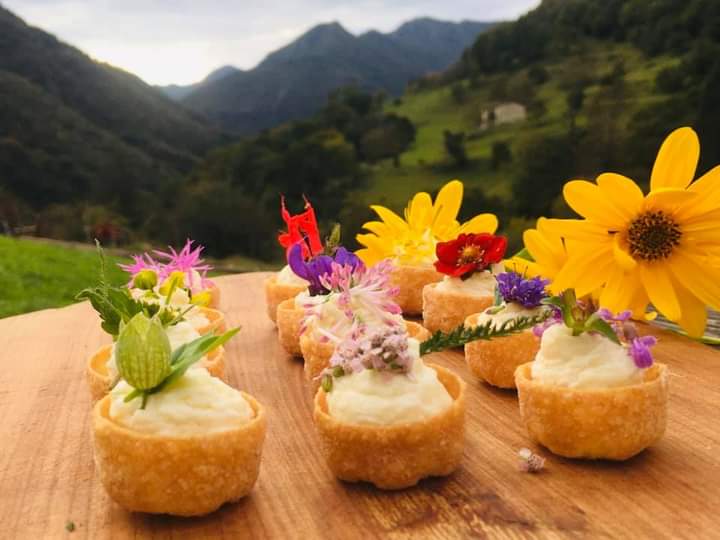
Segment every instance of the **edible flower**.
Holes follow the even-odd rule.
[[[451,241],[438,243],[436,247],[437,260],[434,265],[437,271],[453,277],[458,277],[462,279],[467,279],[475,273],[486,270],[493,264],[498,263],[503,259],[507,245],[507,239],[503,236],[498,236],[487,233],[473,234],[462,234]]]
[[[390,327],[378,327],[368,333],[356,332],[352,333],[336,347],[335,351],[330,360],[330,366],[320,376],[322,387],[327,392],[332,391],[333,379],[365,370],[371,370],[401,374],[408,374],[412,369],[414,359],[409,350],[407,330],[399,325]]]
[[[398,293],[398,288],[390,285],[390,276],[393,269],[392,263],[387,260],[369,268],[362,264],[354,267],[349,264],[343,265],[332,261],[330,273],[320,276],[319,281],[328,296],[332,295],[345,318],[337,321],[333,327],[322,331],[325,340],[341,341],[346,334],[339,329],[351,326],[356,332],[363,332],[367,326],[365,320],[378,321],[380,325],[395,326],[399,324],[397,316],[401,314],[401,308],[392,300]],[[306,310],[301,329],[302,334],[315,320],[320,318],[323,306],[329,299],[315,299],[311,298],[303,306]]]
[[[428,193],[422,192],[415,194],[406,207],[404,214],[404,219],[386,207],[375,205],[370,207],[381,220],[368,222],[362,226],[370,233],[357,235],[357,241],[365,247],[357,251],[358,256],[369,266],[389,257],[400,264],[417,265],[430,264],[434,257],[436,244],[455,238],[462,233],[494,233],[499,223],[495,215],[487,213],[478,215],[461,225],[457,220],[463,197],[463,183],[454,179],[441,188],[434,202]]]
[[[558,314],[533,330],[539,338],[545,330],[555,324],[564,324],[572,330],[572,335],[577,336],[583,333],[599,334],[624,347],[638,368],[644,369],[650,367],[653,363],[653,359],[650,349],[658,342],[654,336],[639,336],[635,326],[630,320],[633,314],[629,309],[616,315],[606,308],[596,309],[592,303],[587,301],[577,301],[574,290],[570,289],[565,291],[560,296],[549,298],[543,302],[556,308]]]
[[[186,276],[185,283],[193,294],[212,287],[212,282],[206,276],[207,272],[213,269],[211,265],[205,264],[201,256],[204,246],[198,244],[193,250],[193,240],[187,239],[186,243],[178,253],[173,247],[169,246],[169,252],[154,250],[155,255],[165,260],[159,264],[159,276],[161,281],[172,275],[175,272],[181,272]]]
[[[130,274],[131,278],[128,287],[135,287],[135,279],[138,274],[151,272],[157,275],[161,265],[156,261],[147,253],[144,253],[139,255],[131,255],[133,262],[132,264],[117,264],[121,269]]]
[[[496,275],[496,279],[498,284],[498,292],[506,303],[515,303],[527,308],[534,308],[540,306],[543,299],[548,296],[546,290],[549,280],[538,277],[526,278],[515,272],[507,272]]]
[[[568,257],[566,242],[556,230],[549,226],[547,218],[541,217],[537,221],[535,229],[526,229],[523,234],[524,250],[504,263],[507,267],[518,273],[528,276],[538,276],[552,281],[567,261]]]
[[[314,210],[308,199],[304,196],[305,206],[305,210],[300,214],[293,216],[289,213],[285,205],[285,198],[281,197],[281,215],[287,227],[287,231],[280,234],[278,237],[279,244],[284,247],[289,256],[289,252],[296,244],[301,243],[302,249],[302,255],[304,259],[312,258],[324,251]]]
[[[331,289],[326,286],[322,278],[331,274],[333,270],[333,264],[349,268],[353,271],[365,265],[356,255],[342,247],[336,249],[334,255],[319,254],[307,260],[304,255],[305,251],[305,242],[299,241],[288,250],[288,263],[291,269],[295,274],[310,283],[308,289],[311,296],[328,294]]]
[[[569,258],[553,281],[552,290],[556,293],[572,286],[580,297],[602,287],[599,304],[614,312],[630,309],[636,316],[642,316],[650,302],[664,316],[677,323],[692,336],[701,337],[707,322],[707,306],[720,309],[720,166],[715,167],[693,182],[700,154],[699,140],[692,128],[684,127],[672,132],[661,145],[650,176],[650,192],[646,195],[632,179],[613,173],[600,174],[595,181],[573,180],[564,185],[563,194],[566,202],[582,219],[549,219],[547,225],[566,240]]]

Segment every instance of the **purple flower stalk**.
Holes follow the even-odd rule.
[[[335,253],[334,257],[327,255],[318,255],[306,261],[303,256],[303,245],[299,242],[292,246],[288,252],[288,263],[291,269],[296,275],[309,282],[309,292],[311,296],[322,295],[328,294],[332,289],[327,287],[321,279],[331,274],[333,270],[333,264],[336,264],[343,268],[347,267],[351,273],[360,268],[364,268],[364,264],[356,255],[342,247],[338,248]]]
[[[548,296],[545,289],[550,281],[538,277],[526,279],[521,275],[515,272],[506,272],[497,275],[498,290],[506,303],[516,303],[526,308],[534,308],[540,306],[543,299]]]
[[[330,361],[330,367],[321,374],[320,378],[328,375],[335,376],[347,375],[369,369],[395,373],[409,373],[412,369],[414,359],[409,350],[408,343],[408,335],[405,328],[397,327],[378,327],[368,334],[362,330],[352,333],[338,345]]]

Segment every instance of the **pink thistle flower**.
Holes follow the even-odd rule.
[[[130,274],[131,278],[128,283],[128,287],[132,287],[136,275],[145,270],[150,270],[160,274],[160,264],[156,261],[147,253],[145,253],[138,255],[132,255],[133,263],[131,264],[117,264],[121,269]]]
[[[201,291],[211,287],[213,285],[211,280],[207,279],[206,275],[208,271],[212,269],[212,266],[205,264],[201,256],[204,246],[198,244],[193,250],[193,240],[187,239],[186,243],[178,253],[173,247],[169,246],[169,252],[165,252],[157,250],[153,250],[153,254],[165,260],[161,267],[159,276],[161,280],[167,278],[172,272],[177,271],[183,272],[186,276],[186,281],[190,289],[193,293]],[[197,275],[201,276],[199,282],[197,282]]]

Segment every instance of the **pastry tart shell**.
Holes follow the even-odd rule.
[[[423,289],[425,285],[442,280],[443,275],[437,272],[433,266],[420,266],[396,265],[390,276],[390,280],[391,284],[399,289],[399,293],[393,300],[401,307],[403,314],[418,316],[422,314],[423,310]]]
[[[427,364],[437,371],[439,379],[454,400],[449,408],[435,416],[423,421],[399,425],[385,426],[343,423],[329,416],[325,392],[321,389],[316,393],[314,403],[314,418],[328,466],[337,478],[350,482],[366,481],[382,489],[401,489],[413,486],[426,477],[449,475],[458,468],[463,455],[465,431],[465,383],[454,373],[439,366]]]
[[[518,366],[533,361],[539,349],[540,341],[530,329],[519,333],[490,340],[479,340],[468,343],[464,346],[465,360],[472,373],[481,380],[493,386],[510,389],[516,388],[515,377],[515,371]],[[477,326],[478,313],[468,317],[465,321],[465,326],[471,328]]]
[[[284,350],[289,354],[293,356],[301,356],[300,341],[300,332],[305,312],[304,309],[296,307],[295,302],[295,297],[282,301],[277,308],[277,317],[276,322],[278,330],[278,338]]]
[[[531,374],[531,362],[518,367],[515,374],[521,417],[532,439],[558,455],[570,458],[625,460],[639,453],[659,440],[666,429],[668,392],[667,367],[663,364],[656,364],[646,370],[644,381],[636,384],[621,387],[594,389],[577,389],[545,384],[533,380]]]
[[[459,292],[442,290],[437,288],[437,284],[433,283],[425,286],[422,290],[423,303],[422,312],[424,326],[431,332],[437,331],[450,332],[465,322],[470,315],[477,314],[492,306],[494,302],[494,296],[470,296]]]
[[[197,328],[196,329],[200,335],[205,335],[214,332],[217,334],[226,332],[226,323],[224,314],[220,311],[216,309],[205,307],[200,307],[199,310],[205,317],[208,321],[208,323]]]
[[[331,358],[335,350],[335,344],[329,341],[321,341],[311,336],[310,333],[305,333],[300,338],[300,347],[304,361],[304,371],[306,380],[310,386],[313,397],[320,385],[319,377],[323,370],[329,367]],[[409,337],[416,339],[421,342],[429,339],[430,333],[420,324],[410,321],[405,321]]]
[[[220,308],[221,294],[220,289],[214,284],[205,290],[210,293],[210,301],[208,307],[216,310]]]
[[[258,477],[262,447],[266,431],[266,417],[264,409],[253,397],[242,393],[256,415],[249,422],[233,429],[194,436],[155,435],[137,432],[115,422],[109,418],[110,395],[94,405],[92,422],[95,464],[100,480],[110,497],[128,511],[185,516],[197,516],[211,513],[225,503],[239,500],[251,491]]]
[[[93,354],[88,361],[86,368],[86,377],[91,397],[93,403],[103,398],[111,389],[112,380],[106,366],[108,360],[112,352],[112,345],[106,345]],[[212,351],[200,362],[211,375],[225,381],[225,371],[224,348],[221,346]]]
[[[286,300],[293,299],[299,294],[307,289],[307,286],[299,286],[297,285],[278,283],[276,273],[265,280],[264,285],[266,302],[266,306],[268,317],[275,323],[277,320],[277,314],[278,306]]]

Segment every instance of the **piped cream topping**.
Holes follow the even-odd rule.
[[[495,313],[492,312],[498,308],[493,306],[478,315],[476,324],[480,326],[485,324],[489,321],[493,321],[493,327],[497,328],[507,321],[515,319],[519,317],[532,317],[539,316],[547,307],[540,306],[533,308],[528,308],[516,303],[512,302],[508,304],[503,304],[503,309]]]
[[[637,367],[625,348],[600,335],[587,333],[573,336],[571,330],[561,323],[548,328],[543,334],[539,351],[531,368],[532,378],[546,384],[575,388],[610,388],[637,384],[643,380],[643,370]]]
[[[443,280],[436,285],[436,290],[451,293],[461,294],[465,296],[480,297],[493,297],[495,292],[496,282],[494,275],[489,270],[475,273],[468,278],[464,280],[458,277],[444,276]]]
[[[289,285],[301,287],[306,287],[310,284],[306,280],[296,275],[288,265],[285,265],[277,274],[276,280],[278,284]]]
[[[333,379],[333,389],[327,395],[328,410],[330,415],[340,421],[352,424],[395,425],[424,421],[445,411],[452,405],[452,399],[444,386],[440,381],[435,370],[425,365],[419,355],[419,342],[411,338],[408,343],[415,358],[411,372],[407,374],[400,374],[370,370],[365,370]]]
[[[250,405],[239,392],[203,370],[188,370],[183,376],[163,390],[152,395],[148,398],[145,409],[140,408],[142,400],[138,398],[128,402],[124,401],[125,396],[133,390],[125,381],[121,381],[112,391],[109,415],[112,420],[129,429],[146,434],[173,436],[189,436],[220,432],[233,429],[245,424],[253,418],[254,412]]]

